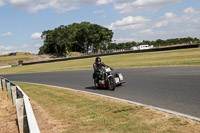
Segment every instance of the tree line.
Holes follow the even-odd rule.
[[[94,52],[98,52],[101,50],[107,50],[114,49],[112,50],[121,49],[129,49],[134,46],[145,45],[152,45],[155,47],[165,46],[179,44],[194,42],[199,42],[200,40],[197,38],[185,37],[187,38],[177,38],[164,40],[160,39],[155,40],[157,41],[153,41],[143,40],[142,42],[138,42],[132,41],[133,42],[116,43],[112,42],[113,32],[107,28],[104,27],[96,24],[92,24],[89,22],[83,22],[81,23],[75,23],[66,26],[62,25],[57,28],[50,30],[43,31],[41,37],[44,42],[44,44],[40,49],[39,54],[51,54],[59,56],[65,56],[69,54],[69,52],[78,52],[87,53],[90,51]]]
[[[130,49],[132,47],[142,45],[153,45],[155,47],[167,46],[179,44],[190,43],[195,43],[200,42],[200,40],[197,38],[188,37],[184,38],[178,38],[163,40],[162,39],[158,39],[155,41],[144,40],[141,42],[134,42],[136,41],[121,43],[110,43],[108,47],[108,49]]]
[[[75,23],[66,26],[62,25],[52,30],[43,31],[41,36],[43,41],[44,41],[44,45],[40,48],[39,54],[53,54],[59,56],[64,56],[70,52],[79,51],[77,52],[82,52],[84,53],[89,51],[90,50],[96,52],[101,49],[105,49],[107,46],[112,40],[113,34],[112,30],[96,24],[92,24],[88,22],[84,22],[80,23]]]

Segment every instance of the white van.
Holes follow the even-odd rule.
[[[152,47],[153,46],[145,45],[142,45],[138,46],[139,51],[140,50],[151,49]]]
[[[150,45],[138,45],[140,46],[135,47],[137,46],[131,47],[131,50],[142,50],[149,49],[153,48],[153,45],[149,46]]]

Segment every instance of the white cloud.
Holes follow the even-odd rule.
[[[30,50],[29,52],[32,54],[38,54],[39,52],[39,50]]]
[[[75,10],[80,8],[80,5],[93,5],[97,4],[101,5],[109,3],[107,1],[97,2],[93,0],[60,0],[4,0],[5,3],[9,4],[15,8],[15,9],[24,11],[32,13],[36,13],[40,10],[44,10],[45,9],[50,8],[54,9],[57,13],[64,13],[71,10]],[[0,2],[2,1],[3,4],[3,1],[1,0],[0,1]],[[112,0],[108,0],[110,1]]]
[[[164,38],[168,39],[169,38],[175,38],[186,37],[190,36],[191,37],[198,37],[200,33],[197,29],[185,29],[181,30],[177,30],[165,31],[159,31],[155,33],[155,35],[159,35],[163,37]]]
[[[189,29],[185,28],[187,29],[175,30],[174,29],[168,30],[170,29],[166,30],[160,30],[156,31],[158,30],[153,31],[153,33],[152,34],[148,34],[148,37],[147,34],[144,34],[140,32],[138,33],[133,33],[132,36],[133,38],[137,38],[143,40],[152,40],[163,39],[178,38],[186,37],[190,36],[191,37],[195,37],[199,38],[200,32],[198,29]]]
[[[22,48],[28,48],[29,46],[29,44],[25,44],[20,47]]]
[[[0,46],[0,50],[14,50],[18,48],[14,46]]]
[[[133,13],[143,11],[155,11],[165,6],[176,3],[183,0],[124,0],[80,0],[34,0],[0,0],[0,6],[2,6],[6,3],[10,4],[15,8],[19,10],[23,10],[28,12],[35,13],[39,11],[44,9],[51,8],[55,10],[56,12],[60,13],[64,13],[71,10],[75,10],[80,8],[80,5],[95,5],[95,4],[99,6],[108,4],[113,2],[114,3],[114,7],[115,9],[120,11],[120,13]]]
[[[117,22],[111,23],[108,27],[109,29],[116,30],[128,30],[140,28],[144,26],[145,26],[146,23],[152,20],[145,18],[141,16],[131,17],[133,16],[129,16],[127,17],[126,17],[121,20],[115,21]]]
[[[12,32],[8,32],[6,33],[0,34],[0,37],[5,37],[12,36],[14,34]]]
[[[6,3],[2,0],[0,0],[0,7],[4,6],[5,4]]]
[[[57,7],[53,7],[56,12],[59,13],[65,13],[69,11],[74,10],[80,9],[80,7],[76,6],[62,7],[62,5],[58,4],[58,6]]]
[[[157,22],[154,26],[154,27],[159,28],[164,27],[168,25],[168,21],[159,21],[161,22]]]
[[[156,22],[153,27],[154,28],[158,28],[165,27],[171,24],[180,23],[184,22],[184,19],[185,21],[188,17],[183,16],[179,17],[174,13],[172,12],[167,12],[163,15],[165,16],[161,16],[160,19],[159,17],[160,21]]]
[[[116,0],[115,5],[114,3],[114,7],[115,9],[120,11],[120,13],[134,13],[142,11],[156,11],[161,8],[168,5],[177,3],[178,2],[183,1],[181,0]]]
[[[99,14],[104,12],[104,10],[96,10],[92,13],[95,14]]]
[[[35,32],[37,33],[33,33],[31,36],[32,39],[41,39],[41,34],[43,33]]]
[[[142,38],[142,40],[152,40],[163,39],[178,38],[186,37],[190,36],[191,37],[195,37],[199,38],[200,32],[198,29],[189,29],[185,28],[187,29],[176,30],[170,29],[172,30],[162,31],[163,30],[159,31],[154,31],[154,33],[147,36],[148,35],[143,34],[139,33],[141,34],[136,34],[132,36],[135,38]]]
[[[105,5],[114,1],[115,0],[97,0],[96,3],[98,5]]]
[[[151,30],[153,29],[148,29],[140,31],[141,34],[151,34],[155,33]]]
[[[136,41],[134,42],[138,42],[142,41],[134,38],[117,38],[115,39],[114,39],[116,43],[129,42]]]
[[[195,26],[193,25],[199,25],[200,20],[200,16],[198,15],[200,15],[200,11],[198,10],[193,9],[195,8],[189,7],[187,8],[183,11],[184,13],[181,18],[182,21],[187,23],[188,24]]]
[[[163,20],[155,24],[155,27],[158,28],[166,26],[173,23],[178,23],[182,24],[185,23],[185,27],[187,25],[192,25],[199,24],[200,20],[199,12],[195,10],[192,7],[186,8],[184,11],[185,14],[183,14],[179,16],[178,16],[175,14],[171,12],[168,12],[164,14],[166,15],[159,17]]]
[[[172,23],[178,23],[183,22],[182,18],[178,17],[177,16],[175,13],[171,12],[167,12],[164,14],[165,15],[160,17],[160,21],[156,22],[153,27],[156,28],[166,27],[167,26]]]
[[[185,9],[184,12],[185,13],[191,13],[192,14],[197,12],[193,9],[195,8],[189,7]]]
[[[5,0],[6,3],[9,4],[16,9],[25,11],[35,13],[39,10],[45,9],[48,8],[47,0],[40,0],[42,1],[36,0]]]
[[[35,44],[34,47],[41,47],[41,44]]]
[[[176,16],[177,15],[172,12],[168,12],[166,13],[165,14],[166,19],[167,18],[171,18]]]
[[[102,15],[102,18],[106,18],[106,15]]]
[[[190,22],[194,23],[199,24],[200,20],[200,18],[193,18],[189,20],[191,21]]]
[[[183,0],[0,0],[0,6],[6,5],[5,4],[5,3],[9,4],[16,9],[25,11],[27,12],[36,13],[41,10],[43,10],[49,8],[53,9],[58,13],[64,13],[71,10],[75,10],[80,9],[80,6],[83,5],[95,5],[99,6],[104,5],[111,3],[115,4],[114,5],[114,9],[119,10],[121,14],[122,13],[133,13],[143,11],[156,11],[161,8],[168,5],[176,3],[181,1]]]

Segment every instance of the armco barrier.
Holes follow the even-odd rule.
[[[13,67],[17,67],[18,65],[17,63],[16,65],[12,65],[4,66],[0,66],[0,69]]]
[[[5,78],[1,77],[0,78],[0,91],[3,91],[7,93],[8,98],[12,99],[13,104],[16,106],[17,114],[18,124],[19,132],[22,133],[40,133],[40,131],[36,120],[32,109],[29,97],[23,92],[21,88],[12,82]]]
[[[11,66],[13,65],[9,65],[7,66],[0,66],[0,69],[7,68],[13,67]]]
[[[115,55],[122,54],[137,53],[148,52],[163,51],[173,50],[182,49],[195,48],[199,48],[200,46],[200,44],[192,44],[194,45],[189,45],[177,46],[171,47],[157,48],[142,50],[137,50],[133,51],[135,50],[124,51],[112,53],[102,54],[90,55],[86,56],[74,57],[59,59],[51,60],[36,62],[25,63],[21,64],[24,66],[25,65],[31,65],[35,64],[48,63],[54,62],[65,61],[71,60],[82,59],[91,58],[99,56],[104,56]]]

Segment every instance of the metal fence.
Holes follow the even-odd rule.
[[[30,99],[22,90],[20,87],[7,79],[2,77],[0,77],[0,91],[3,91],[7,93],[7,97],[10,99],[12,99],[12,103],[16,106],[18,123],[19,132],[22,133],[40,133],[40,131],[36,120],[31,106]]]

